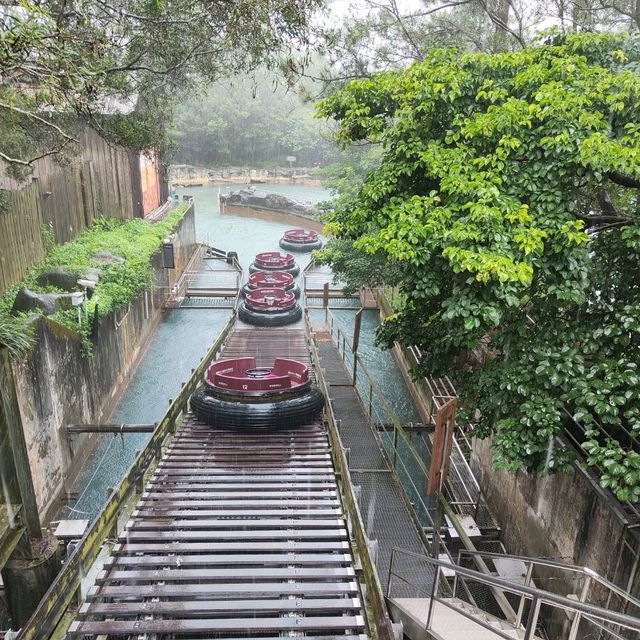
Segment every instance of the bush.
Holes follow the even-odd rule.
[[[13,358],[25,352],[32,343],[32,335],[27,325],[27,319],[31,314],[22,314],[16,317],[10,314],[17,292],[23,288],[42,293],[61,292],[54,287],[38,285],[37,278],[41,273],[55,269],[63,269],[79,276],[94,268],[100,269],[100,279],[90,300],[85,301],[86,313],[82,314],[80,326],[75,310],[60,311],[51,316],[53,320],[79,333],[88,355],[91,351],[90,335],[92,320],[97,309],[99,319],[125,307],[141,293],[152,288],[153,284],[152,256],[159,250],[162,243],[182,218],[187,208],[187,203],[182,203],[159,222],[153,224],[139,218],[125,221],[112,218],[98,218],[91,227],[72,241],[52,248],[45,260],[31,269],[22,281],[10,288],[0,300],[0,345],[7,346]],[[126,260],[123,264],[104,265],[90,257],[99,252],[107,252]]]

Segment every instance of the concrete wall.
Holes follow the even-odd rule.
[[[46,318],[38,318],[36,346],[23,361],[14,363],[15,378],[35,490],[40,511],[46,518],[56,505],[68,476],[77,470],[86,456],[90,442],[87,436],[75,436],[72,445],[65,434],[65,425],[73,423],[90,423],[104,421],[111,412],[139,357],[142,350],[161,318],[161,306],[166,292],[188,260],[195,247],[194,209],[192,205],[172,236],[176,252],[176,270],[163,269],[161,254],[154,256],[153,263],[156,275],[156,290],[132,301],[129,307],[102,320],[93,347],[93,356],[83,356],[79,336]]]
[[[170,165],[169,170],[169,179],[173,186],[196,186],[222,184],[226,183],[233,184],[243,184],[252,183],[258,185],[266,183],[271,184],[294,184],[310,186],[321,186],[321,180],[316,176],[317,168],[291,167],[280,167],[273,169],[253,169],[249,167],[228,167],[213,169],[188,165]]]
[[[640,597],[640,576],[637,571],[640,548],[639,533],[628,527],[618,505],[597,489],[586,475],[578,469],[571,475],[559,474],[545,477],[521,472],[513,473],[493,470],[492,464],[491,443],[487,440],[482,441],[474,440],[472,466],[486,499],[502,529],[501,537],[509,553],[565,560],[569,563],[588,567],[628,591],[636,597]],[[558,586],[559,577],[548,574],[540,577],[540,587],[549,587],[548,578],[553,578]],[[600,599],[601,605],[616,609],[616,603]],[[566,582],[567,593],[571,593],[571,583]],[[635,616],[640,611],[628,611]],[[595,593],[596,600],[603,594]]]

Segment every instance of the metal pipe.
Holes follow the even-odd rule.
[[[395,473],[396,468],[397,456],[398,435],[398,431],[396,425],[394,424],[393,438],[392,455],[392,467]]]
[[[391,586],[392,570],[394,561],[395,553],[395,549],[392,549],[391,552],[388,575],[387,586],[387,598],[391,598]]]
[[[439,579],[440,567],[436,566],[436,571],[433,582],[431,595],[428,614],[427,619],[425,630],[430,630],[431,626],[433,611],[434,602],[436,597],[437,587]]]
[[[541,602],[538,597],[534,596],[532,602],[532,604],[527,626],[523,640],[531,640],[535,633],[536,628],[540,610]]]
[[[152,424],[70,424],[65,427],[68,434],[93,433],[153,433],[158,423]]]
[[[526,597],[522,593],[520,600],[515,623],[514,623],[516,628],[520,628],[522,624],[522,618],[524,613]],[[533,563],[529,562],[525,579],[524,584],[526,586],[530,585],[531,580],[533,571]]]

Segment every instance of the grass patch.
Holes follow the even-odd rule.
[[[25,352],[33,343],[33,337],[27,322],[28,317],[34,314],[21,314],[15,317],[10,314],[17,292],[24,287],[40,293],[63,292],[52,287],[43,287],[37,284],[37,277],[44,272],[60,268],[79,276],[93,268],[100,269],[100,279],[90,300],[85,301],[86,312],[82,313],[82,325],[78,324],[76,309],[56,312],[50,318],[76,332],[81,336],[86,353],[90,355],[91,349],[90,333],[94,314],[102,318],[125,307],[141,293],[153,287],[153,270],[151,266],[151,258],[160,248],[164,239],[174,230],[188,208],[188,203],[184,202],[174,209],[162,220],[153,224],[141,219],[125,220],[98,218],[91,227],[82,233],[73,241],[53,247],[45,260],[32,268],[22,281],[11,287],[0,300],[0,345],[7,346],[13,358]],[[107,252],[126,260],[123,264],[104,265],[90,257],[99,252]]]

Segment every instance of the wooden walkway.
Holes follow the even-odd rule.
[[[263,433],[230,431],[208,427],[189,415],[166,451],[130,519],[68,633],[69,638],[99,638],[147,637],[148,633],[159,639],[235,637],[277,638],[284,636],[365,639],[366,629],[347,527],[342,511],[326,428],[320,421],[292,430]],[[260,365],[273,363],[274,354],[310,360],[303,328],[262,329],[238,327],[230,336],[222,357],[256,356]]]

